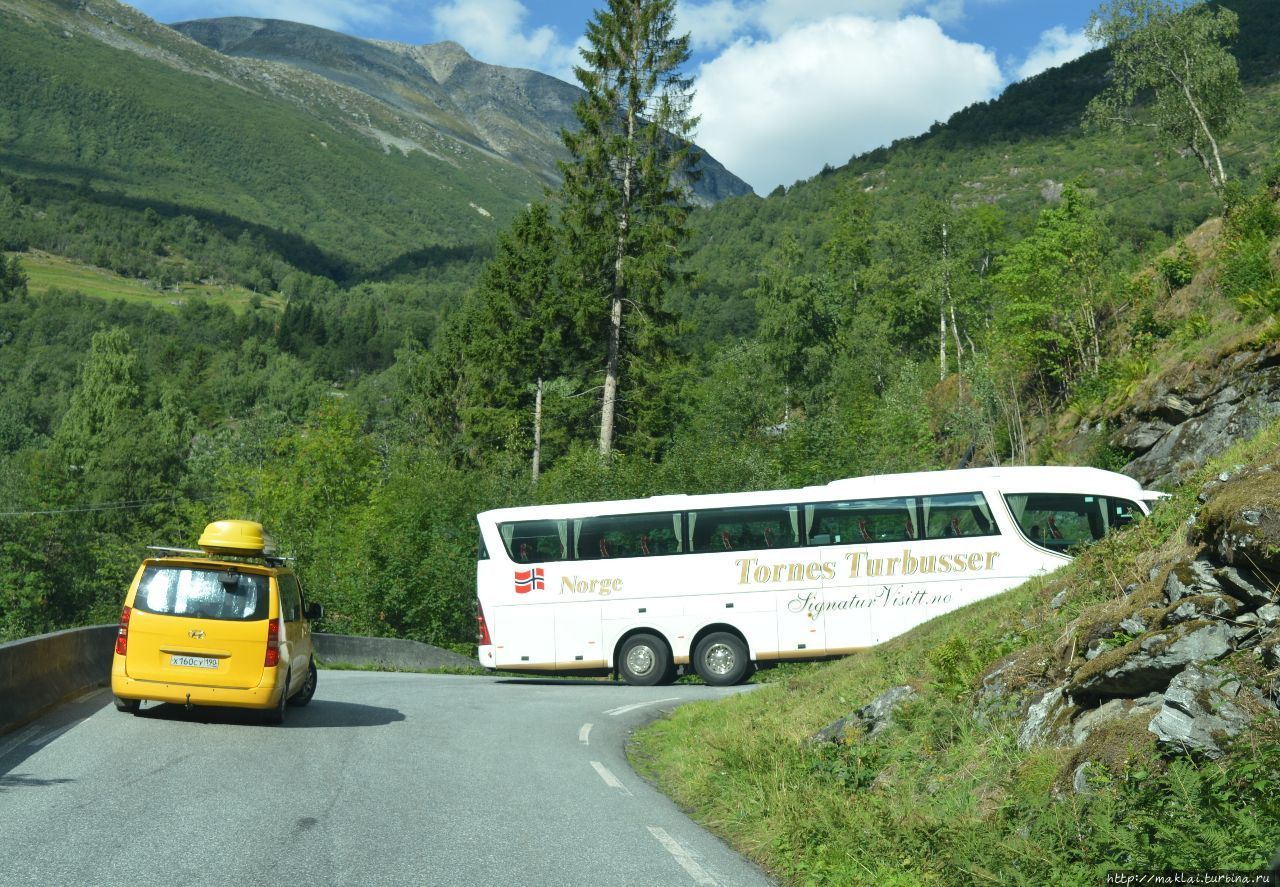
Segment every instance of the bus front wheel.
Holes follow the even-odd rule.
[[[625,682],[631,685],[642,686],[654,686],[662,681],[672,666],[671,655],[665,643],[658,637],[648,634],[637,634],[627,639],[621,648],[618,663],[618,671]]]
[[[740,638],[728,632],[715,632],[708,635],[697,644],[694,655],[694,667],[698,674],[707,684],[715,686],[730,686],[741,682],[749,673],[750,663],[746,646]]]

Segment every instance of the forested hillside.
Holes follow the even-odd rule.
[[[547,197],[507,177],[504,166],[457,168],[422,152],[374,149],[325,118],[330,100],[308,109],[228,84],[249,61],[224,58],[119,6],[45,4],[0,0],[0,242],[7,256],[0,272],[0,638],[18,637],[66,625],[111,621],[143,544],[190,545],[207,519],[256,517],[301,561],[303,578],[327,611],[322,630],[401,636],[467,648],[473,637],[475,511],[506,504],[808,484],[859,473],[980,463],[1073,461],[1121,468],[1135,454],[1107,430],[1141,385],[1160,373],[1274,339],[1280,284],[1276,255],[1277,25],[1261,0],[1238,0],[1244,103],[1224,142],[1231,187],[1215,194],[1193,160],[1158,146],[1140,129],[1118,134],[1080,129],[1085,106],[1104,86],[1105,52],[1042,75],[931,130],[764,198],[738,198],[690,214],[677,273],[656,281],[624,326],[615,447],[604,462],[597,453],[609,310],[586,263],[600,243],[563,191]],[[155,309],[35,282],[43,267],[31,248],[143,281],[164,293],[183,280],[238,283],[264,296],[238,312],[193,295]],[[542,387],[540,479],[533,483],[534,408]],[[148,44],[168,61],[117,48],[93,35]]]

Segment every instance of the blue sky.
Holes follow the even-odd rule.
[[[677,0],[677,28],[690,34],[694,49],[689,70],[695,79],[695,112],[702,116],[696,137],[700,145],[761,193],[815,175],[825,164],[842,165],[853,155],[922,131],[970,103],[995,97],[1007,84],[1072,59],[1089,49],[1082,32],[1099,0]],[[238,15],[304,22],[362,37],[422,44],[452,38],[484,62],[539,70],[573,82],[572,69],[586,24],[602,0],[213,0],[139,0],[131,5],[161,22]]]

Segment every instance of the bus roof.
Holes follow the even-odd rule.
[[[863,476],[834,480],[825,485],[798,488],[726,493],[660,495],[646,498],[511,507],[480,512],[476,519],[498,523],[512,520],[551,519],[701,508],[800,503],[835,498],[886,498],[996,490],[1002,493],[1051,493],[1055,492],[1113,494],[1148,502],[1163,497],[1163,493],[1144,490],[1138,481],[1118,473],[1090,467],[1054,466],[1006,466]]]

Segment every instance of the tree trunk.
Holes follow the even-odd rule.
[[[544,385],[542,377],[538,377],[535,398],[534,425],[534,442],[532,458],[532,482],[535,487],[538,482],[540,474],[541,432],[543,395]]]
[[[599,450],[601,457],[608,457],[612,450],[616,417],[624,301],[627,293],[624,275],[624,261],[628,248],[629,224],[635,177],[634,155],[638,110],[634,101],[629,99],[626,106],[626,148],[621,171],[621,203],[617,224],[617,237],[606,368],[603,398]],[[633,68],[639,70],[640,47],[638,43],[631,47]]]
[[[947,328],[946,314],[944,305],[940,303],[939,320],[939,359],[940,381],[945,380],[947,369],[946,344]]]
[[[611,308],[606,369],[602,402],[602,412],[599,447],[601,457],[608,457],[612,450],[618,386],[618,372],[622,325],[623,299],[616,288]]]

